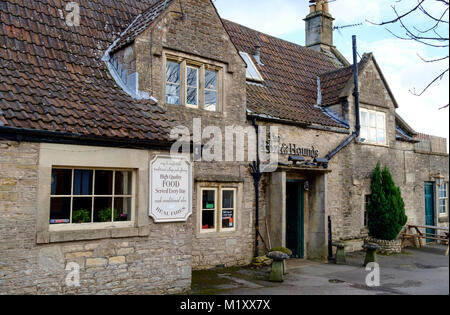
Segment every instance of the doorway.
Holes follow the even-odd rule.
[[[435,226],[436,224],[435,209],[435,198],[434,183],[432,182],[425,182],[425,189],[424,193],[425,197],[425,224],[431,226]],[[426,232],[428,234],[435,234],[435,230],[427,229]],[[431,240],[427,239],[427,242],[431,242],[434,240]]]
[[[292,257],[297,258],[304,258],[304,181],[298,180],[288,180],[286,184],[286,247],[292,251]]]

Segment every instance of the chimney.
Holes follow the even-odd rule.
[[[333,24],[334,18],[330,15],[329,11],[328,0],[310,0],[310,12],[304,20],[306,24],[305,31],[306,29],[306,46],[317,51],[330,50],[331,47],[333,47]]]

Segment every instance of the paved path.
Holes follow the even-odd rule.
[[[306,261],[292,261],[290,265],[289,274],[285,276],[285,280],[282,284],[267,282],[267,270],[256,270],[245,268],[234,268],[203,272],[194,272],[192,294],[249,295],[351,295],[406,294],[449,295],[449,258],[442,255],[445,251],[444,246],[435,245],[427,248],[417,249],[408,248],[403,254],[394,256],[378,256],[380,267],[380,287],[367,287],[366,278],[369,272],[362,265],[364,258],[364,253],[354,253],[347,255],[347,266]]]

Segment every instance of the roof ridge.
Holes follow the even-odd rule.
[[[240,27],[246,28],[246,29],[271,38],[282,42],[287,43],[296,47],[298,47],[305,50],[322,57],[327,57],[321,52],[319,52],[314,50],[310,48],[284,39],[256,30],[249,27],[232,21],[227,19],[222,18],[220,19],[226,23],[228,23],[236,25]]]

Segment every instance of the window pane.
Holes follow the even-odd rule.
[[[114,218],[114,221],[131,221],[131,198],[127,197],[119,197],[121,198],[116,198],[114,199],[114,203],[115,213],[117,213]]]
[[[383,144],[386,142],[385,135],[385,133],[383,129],[378,129],[378,133],[377,137],[378,143]]]
[[[132,191],[132,172],[130,171],[116,171],[115,174],[115,195],[131,195]]]
[[[368,141],[368,129],[366,127],[362,127],[361,130],[360,138],[363,139],[365,140],[363,141]]]
[[[367,126],[367,112],[362,111],[360,114],[361,114],[361,126]]]
[[[223,190],[222,193],[222,208],[228,209],[233,208],[234,208],[234,191],[232,190]]]
[[[92,198],[90,197],[74,197],[73,200],[72,221],[72,223],[76,224],[83,223],[88,223],[92,222],[91,218],[92,202]]]
[[[369,126],[372,127],[376,127],[376,114],[374,113],[369,113]]]
[[[205,70],[205,89],[213,90],[217,90],[217,74],[215,71]]]
[[[94,222],[111,222],[112,220],[112,198],[108,197],[97,197],[99,198],[94,198]],[[118,215],[117,211],[116,210],[115,216],[117,219]]]
[[[187,96],[186,94],[187,101],[186,99],[187,104],[194,105],[198,105],[197,100],[197,88],[187,88]]]
[[[166,66],[166,82],[175,83],[180,83],[180,64],[172,61],[167,61]]]
[[[166,103],[170,104],[179,105],[180,103],[180,87],[179,85],[167,83],[166,88]]]
[[[113,172],[113,171],[100,170],[96,170],[95,173],[95,195],[112,195]]]
[[[440,186],[439,193],[440,198],[444,198],[447,197],[447,184],[444,184]]]
[[[234,226],[234,211],[232,210],[223,210],[222,213],[222,228],[233,228]]]
[[[51,198],[50,207],[50,224],[70,223],[70,206],[71,198]]]
[[[377,128],[380,129],[380,128],[385,129],[385,116],[382,114],[378,114],[377,117]]]
[[[92,181],[93,171],[91,170],[74,170],[74,195],[92,195]]]
[[[209,111],[216,111],[217,107],[216,92],[214,91],[205,91],[205,109]]]
[[[186,77],[187,82],[187,86],[194,87],[198,87],[198,69],[196,68],[187,67],[186,72],[187,70],[187,79]]]
[[[202,213],[202,228],[203,230],[210,229],[214,229],[215,226],[214,221],[214,215],[215,211],[207,210],[203,210]]]
[[[213,190],[203,190],[202,195],[202,209],[215,209],[215,191]]]
[[[377,132],[376,128],[370,128],[369,133],[370,133],[369,136],[369,141],[373,143],[376,143],[377,139]]]
[[[71,195],[72,175],[72,170],[70,169],[53,169],[52,171],[51,186],[51,195]]]

